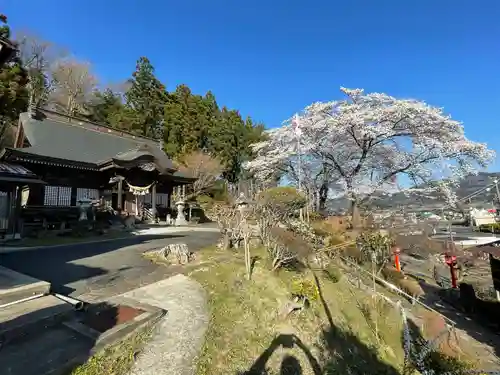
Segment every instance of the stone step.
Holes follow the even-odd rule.
[[[50,291],[51,284],[47,282],[39,280],[4,267],[0,266],[0,309],[2,309],[5,305],[34,296],[48,294]]]
[[[58,298],[51,295],[41,297],[0,308],[0,336],[2,344],[18,339],[20,339],[30,334],[44,329],[58,323],[63,319],[72,315],[74,310],[72,305]]]
[[[92,349],[94,345],[94,341],[75,332],[61,324],[42,330],[32,334],[28,339],[13,343],[2,348],[0,358],[0,367],[2,375],[66,375],[70,373],[80,364],[84,363],[92,353]]]

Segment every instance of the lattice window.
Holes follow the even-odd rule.
[[[158,205],[162,205],[166,207],[168,206],[168,194],[161,193],[157,193],[156,198],[156,204]],[[149,193],[143,196],[144,200],[144,203],[148,204],[152,204],[152,194]]]
[[[98,189],[78,188],[77,187],[76,198],[77,203],[80,200],[85,199],[98,200],[99,198],[99,191]]]
[[[59,187],[55,186],[45,186],[44,203],[44,205],[49,206],[55,206],[57,205],[58,199]]]
[[[71,196],[72,188],[70,187],[59,187],[58,203],[56,204],[59,206],[70,206],[71,204]]]
[[[169,198],[168,194],[160,193],[158,194],[157,195],[156,200],[158,205],[162,205],[165,207],[169,206],[168,205],[168,202]]]
[[[46,186],[45,188],[44,201],[44,205],[51,206],[71,206],[71,187],[53,186]]]

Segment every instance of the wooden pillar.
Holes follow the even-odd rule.
[[[152,186],[151,191],[151,206],[152,218],[154,222],[156,219],[156,209],[157,199],[156,184],[155,182]]]
[[[7,229],[6,237],[10,239],[13,238],[13,234],[15,230],[14,220],[14,216],[15,210],[14,211],[15,193],[15,187],[14,187],[7,192]]]
[[[186,185],[182,185],[182,200],[184,201],[186,198]]]
[[[15,186],[9,193],[9,217],[8,234],[10,238],[20,238],[20,229],[21,231],[20,222],[21,207],[22,197],[21,189],[19,186]]]
[[[171,203],[173,192],[173,187],[170,183],[167,188],[167,192],[168,196],[167,199],[167,208],[169,208],[169,210],[172,206],[172,201]]]
[[[122,210],[123,196],[123,180],[121,177],[118,181],[117,194],[117,208],[118,210]]]

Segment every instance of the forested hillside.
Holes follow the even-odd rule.
[[[63,48],[41,38],[25,33],[11,33],[4,16],[4,25],[0,30],[1,36],[15,40],[19,47],[19,54],[13,62],[0,68],[0,95],[3,99],[0,110],[2,124],[1,135],[3,141],[9,143],[8,130],[16,123],[19,113],[26,111],[29,105],[49,108],[68,115],[79,117],[144,136],[163,140],[165,150],[169,156],[176,159],[194,151],[202,151],[217,157],[224,167],[223,176],[230,182],[238,182],[242,173],[241,164],[252,156],[249,145],[263,137],[264,125],[253,121],[250,117],[244,117],[235,109],[231,109],[217,103],[214,92],[194,93],[184,84],[169,88],[157,78],[153,64],[147,57],[139,57],[135,67],[132,61],[130,77],[123,77],[123,82],[111,85],[99,80],[93,72],[93,65],[89,62],[80,60]]]

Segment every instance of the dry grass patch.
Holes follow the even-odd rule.
[[[270,374],[278,374],[284,357],[289,354],[298,359],[303,375],[315,374],[314,368],[320,366],[326,374],[346,373],[363,374],[376,369],[388,374],[399,374],[395,369],[402,365],[403,354],[400,341],[401,324],[398,312],[382,306],[368,317],[360,308],[366,301],[366,295],[355,290],[343,279],[319,276],[320,297],[311,303],[311,308],[285,318],[282,313],[284,305],[289,301],[293,283],[299,278],[314,280],[311,270],[300,274],[290,271],[270,272],[263,260],[257,262],[250,282],[246,280],[243,254],[233,252],[228,260],[228,252],[211,249],[199,251],[200,262],[205,265],[189,274],[204,286],[209,295],[209,302],[212,316],[203,349],[198,362],[197,375],[222,374],[234,375],[248,371],[261,355],[273,349],[266,366]],[[375,319],[380,332],[378,341],[373,328]],[[294,344],[289,346],[283,343],[284,338],[293,338]],[[251,253],[265,259],[265,254],[261,250]],[[271,349],[277,338],[281,344]],[[214,261],[223,256],[226,261]]]
[[[129,373],[137,357],[151,337],[154,327],[153,323],[142,330],[106,348],[102,351],[94,355],[85,363],[74,369],[70,375],[102,375],[106,374],[119,375],[125,375]]]

